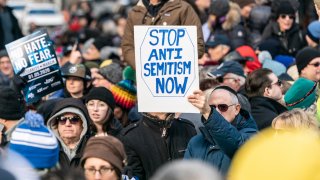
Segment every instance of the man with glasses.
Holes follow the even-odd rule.
[[[242,107],[243,108],[249,112],[251,112],[251,109],[250,104],[246,96],[244,95],[246,94],[244,88],[245,80],[245,76],[243,68],[239,62],[235,61],[228,61],[221,63],[214,71],[206,73],[209,75],[207,76],[209,76],[216,79],[223,85],[229,86],[231,88],[236,91],[241,105]]]
[[[248,75],[246,80],[245,87],[251,106],[251,111],[252,115],[258,126],[258,129],[261,130],[265,128],[270,127],[273,119],[277,116],[283,112],[287,111],[286,106],[285,108],[280,102],[283,96],[281,87],[282,83],[274,73],[269,69],[263,68],[254,71]]]
[[[316,49],[311,47],[307,47],[299,51],[296,57],[296,65],[298,70],[299,76],[310,80],[318,82],[320,79],[320,51],[319,51]]]
[[[233,90],[238,91],[244,88],[245,78],[243,67],[242,68],[241,64],[235,61],[228,61],[222,63],[213,71],[208,73],[209,76],[215,78],[224,85],[231,87]]]
[[[57,138],[60,145],[59,162],[63,170],[64,169],[75,168],[80,167],[80,161],[84,147],[89,136],[89,116],[85,106],[81,100],[73,98],[66,98],[57,102],[54,107],[50,117],[47,122],[47,126],[51,129]]]
[[[204,126],[200,128],[201,133],[190,140],[184,158],[189,159],[194,158],[203,160],[211,164],[219,170],[222,174],[226,174],[233,156],[238,148],[254,134],[257,132],[257,127],[249,112],[241,108],[236,92],[228,86],[217,86],[211,93],[207,100],[205,93],[199,90],[194,92],[192,95],[188,96],[188,101],[193,105],[199,109],[202,115],[202,119]]]

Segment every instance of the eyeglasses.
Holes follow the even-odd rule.
[[[228,104],[219,104],[217,105],[210,105],[211,108],[218,108],[220,112],[224,112],[228,111],[229,107],[237,104],[226,105]]]
[[[63,125],[66,124],[67,120],[69,120],[70,124],[76,124],[82,119],[78,116],[77,115],[70,117],[62,117],[64,116],[57,117],[57,119],[59,123],[59,124]]]
[[[111,172],[115,170],[113,169],[115,168],[109,167],[102,166],[101,168],[97,170],[98,169],[92,168],[85,168],[85,173],[88,175],[93,176],[97,173],[95,172],[100,172],[98,173],[102,176]]]
[[[318,62],[311,64],[311,63],[307,65],[311,65],[315,67],[319,67],[320,66],[320,62]]]
[[[280,87],[281,87],[282,83],[283,82],[279,79],[278,78],[277,82],[271,84],[272,87],[272,85],[276,85]]]
[[[288,15],[289,19],[294,19],[295,17],[295,15],[289,14],[280,14],[280,17],[283,19],[285,19]]]

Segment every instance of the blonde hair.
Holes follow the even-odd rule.
[[[318,9],[319,7],[320,9],[320,0],[314,0],[314,2]]]
[[[318,130],[319,127],[316,118],[313,114],[306,112],[305,111],[301,109],[296,108],[289,111],[287,111],[274,118],[272,122],[272,128],[277,129],[309,129]],[[276,125],[277,123],[277,127]]]

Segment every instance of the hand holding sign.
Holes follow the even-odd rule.
[[[193,92],[193,94],[188,96],[188,101],[194,106],[199,109],[201,114],[203,115],[205,119],[208,119],[209,115],[210,115],[211,109],[206,98],[206,93],[200,90],[197,90]]]

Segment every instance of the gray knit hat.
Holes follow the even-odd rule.
[[[103,67],[99,69],[99,73],[106,79],[112,83],[115,84],[121,81],[122,79],[122,74],[123,68],[117,63],[110,63],[112,64]]]

